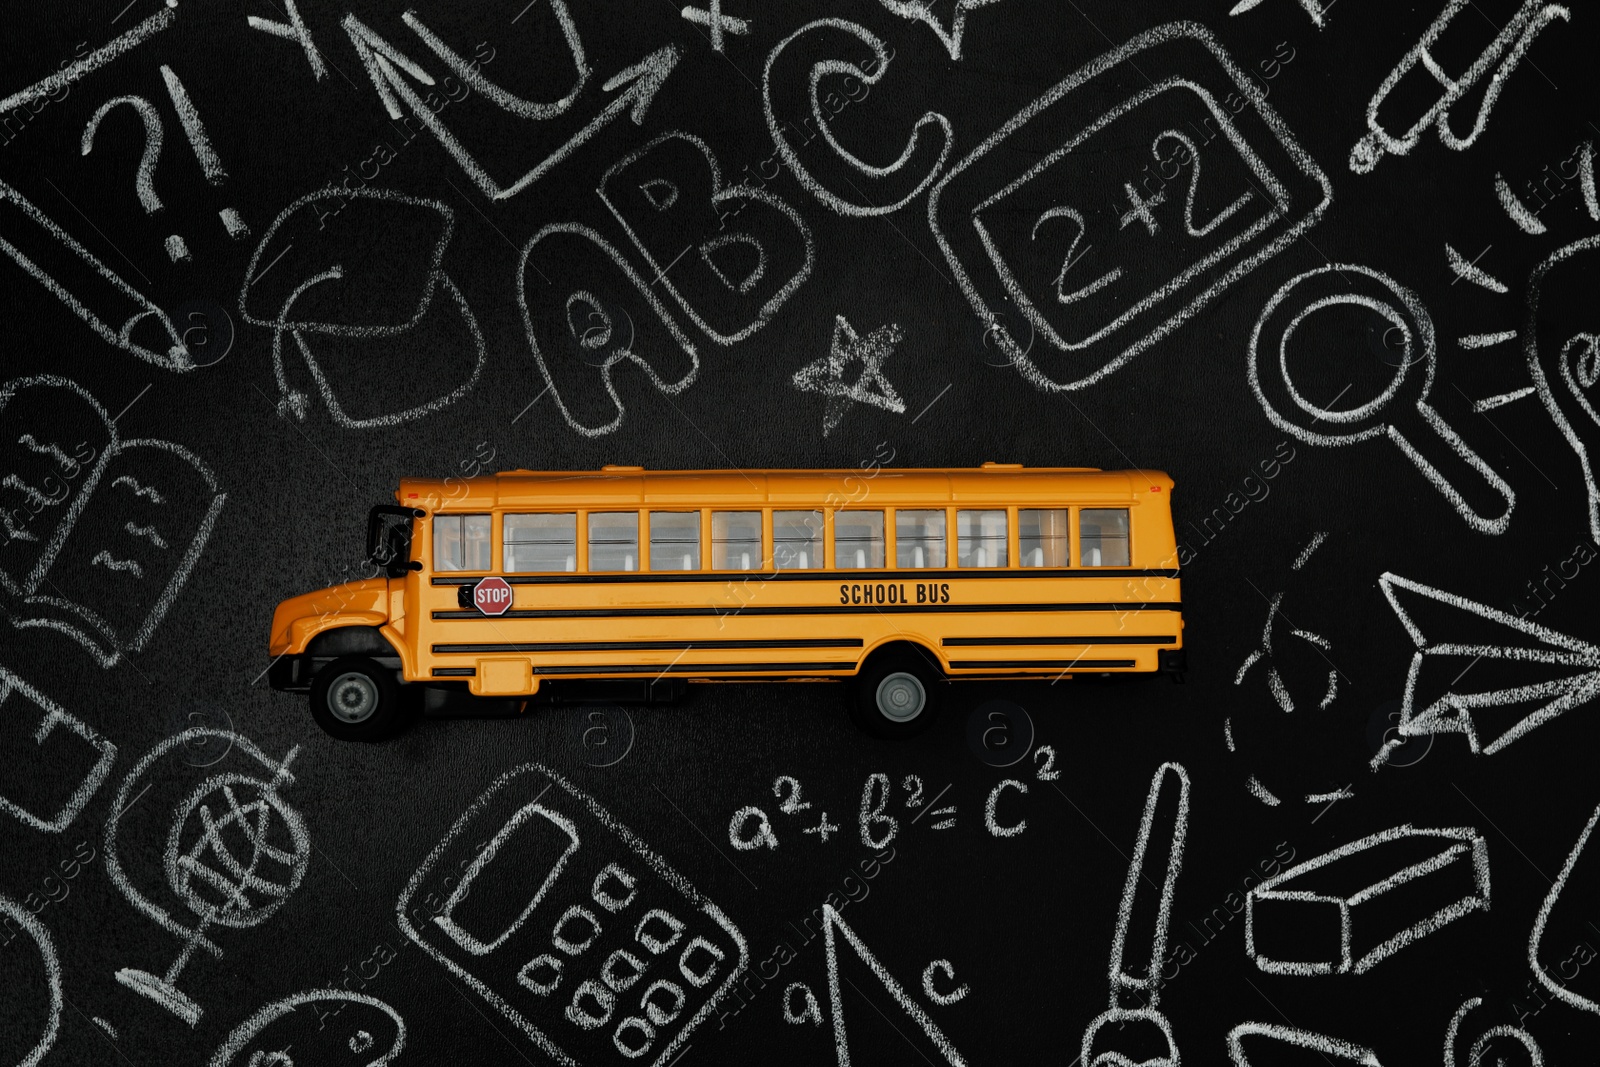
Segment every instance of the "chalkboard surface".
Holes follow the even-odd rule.
[[[1600,1035],[1600,857],[1595,856],[1600,504],[1590,449],[1600,441],[1594,10],[1530,0],[1101,2],[1038,0],[387,5],[117,1],[9,11],[0,84],[0,713],[0,1064],[858,1063],[1221,1063],[1552,1064],[1592,1062]],[[313,726],[303,698],[268,688],[267,625],[279,600],[359,575],[366,513],[406,478],[529,470],[967,467],[986,461],[1166,471],[1173,479],[1189,666],[1185,675],[954,684],[932,729],[895,743],[853,729],[834,685],[697,685],[676,705],[544,704],[512,719],[427,717],[384,744],[338,744]]]

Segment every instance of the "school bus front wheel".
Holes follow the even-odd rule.
[[[385,669],[374,660],[364,656],[343,656],[323,667],[313,678],[310,690],[310,707],[313,718],[322,729],[337,739],[353,741],[375,741],[389,736],[400,725],[401,705],[400,687],[393,670]]]

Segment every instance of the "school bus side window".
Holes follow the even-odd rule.
[[[588,570],[593,571],[637,571],[639,525],[637,512],[624,512],[590,512],[588,518]]]
[[[1129,511],[1125,509],[1085,509],[1079,511],[1080,566],[1130,566],[1129,538]]]
[[[1068,510],[1063,509],[1023,509],[1019,511],[1019,548],[1022,567],[1070,567],[1068,539]]]
[[[650,531],[650,568],[654,571],[683,570],[697,570],[700,566],[700,515],[699,511],[687,512],[651,511],[649,515]]]
[[[1006,567],[1007,545],[1006,512],[1002,510],[958,510],[957,515],[958,541],[958,567]]]
[[[835,551],[835,568],[844,569],[883,568],[885,553],[884,512],[880,510],[868,511],[834,511]]]
[[[895,515],[896,547],[896,566],[907,568],[942,568],[946,566],[946,512],[941,509],[915,510],[897,509]]]
[[[824,525],[822,512],[813,510],[782,510],[773,512],[774,564],[778,569],[817,569],[823,566]]]
[[[504,516],[502,534],[505,572],[538,571],[576,571],[576,513],[533,514],[508,514]]]
[[[467,514],[463,515],[436,515],[433,520],[434,566],[435,571],[488,571],[491,567],[491,516],[487,514]]]
[[[712,567],[719,570],[750,570],[761,563],[762,516],[760,511],[712,511]]]

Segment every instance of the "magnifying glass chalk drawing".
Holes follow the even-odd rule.
[[[1508,528],[1516,495],[1506,481],[1477,454],[1428,402],[1437,358],[1433,324],[1419,298],[1380,271],[1347,262],[1314,269],[1291,278],[1265,305],[1250,339],[1247,367],[1251,389],[1274,425],[1308,443],[1331,448],[1385,436],[1449,502],[1474,531],[1498,535]],[[1400,342],[1400,357],[1393,362],[1393,377],[1377,396],[1351,407],[1337,408],[1338,397],[1324,406],[1309,399],[1290,371],[1291,345],[1304,345],[1315,330],[1311,323],[1316,313],[1339,307],[1362,307],[1384,320]],[[1352,357],[1369,363],[1366,353],[1351,353]]]

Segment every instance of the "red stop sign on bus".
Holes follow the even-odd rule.
[[[513,599],[513,590],[503,578],[496,576],[490,576],[479,581],[473,589],[473,604],[484,615],[496,616],[503,615],[511,606]]]

